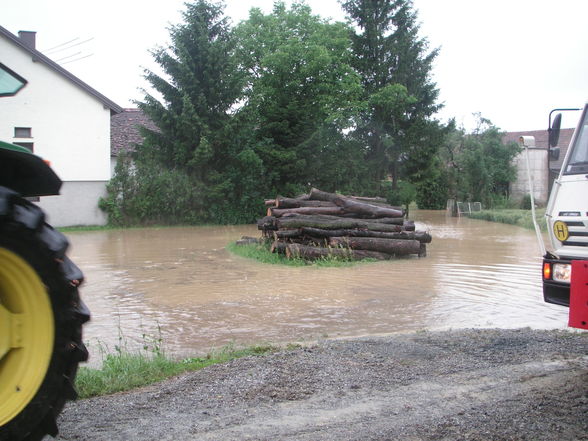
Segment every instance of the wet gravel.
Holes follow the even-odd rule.
[[[403,334],[386,337],[323,341],[313,345],[257,357],[248,357],[183,375],[159,384],[129,392],[79,401],[69,404],[60,418],[60,440],[171,440],[535,440],[588,440],[588,332],[517,330],[467,330]]]

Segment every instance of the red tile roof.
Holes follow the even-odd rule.
[[[150,118],[145,115],[141,110],[133,108],[125,108],[122,112],[111,117],[111,156],[117,156],[121,151],[132,152],[135,150],[136,146],[142,144],[143,138],[140,132],[139,127],[143,126],[151,130],[159,130]]]

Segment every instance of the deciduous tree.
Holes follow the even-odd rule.
[[[516,179],[516,169],[513,160],[520,151],[520,147],[515,143],[503,144],[502,139],[502,132],[487,119],[478,114],[475,128],[469,132],[462,128],[456,128],[453,122],[449,124],[450,130],[441,144],[438,153],[434,159],[436,165],[431,174],[427,176],[418,187],[417,202],[421,208],[441,209],[445,207],[445,201],[449,198],[462,201],[474,201],[481,202],[486,207],[491,206],[497,202],[504,202],[508,197],[509,183]]]
[[[294,2],[289,10],[283,2],[276,2],[272,13],[264,14],[258,9],[252,9],[249,18],[237,28],[240,64],[247,75],[246,99],[240,113],[243,120],[249,123],[254,148],[266,167],[270,191],[285,194],[293,194],[307,188],[309,184],[325,184],[326,168],[342,168],[341,155],[351,152],[336,150],[350,146],[344,141],[343,130],[350,127],[352,117],[359,103],[361,88],[359,77],[351,65],[349,30],[344,23],[331,23],[313,14],[307,4]],[[362,156],[350,154],[347,158],[348,167]],[[332,189],[332,181],[323,188]]]

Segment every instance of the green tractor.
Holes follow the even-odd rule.
[[[0,441],[39,441],[47,434],[57,435],[56,419],[67,400],[76,398],[74,382],[79,363],[88,359],[88,353],[82,341],[82,325],[90,319],[89,311],[80,299],[78,289],[83,280],[83,274],[67,256],[68,241],[65,236],[46,223],[43,210],[25,198],[58,194],[62,182],[48,164],[23,147],[0,142]],[[25,80],[0,64],[0,97],[12,96],[27,84]]]

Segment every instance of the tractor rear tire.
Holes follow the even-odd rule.
[[[79,362],[87,360],[88,353],[82,341],[82,325],[89,320],[89,311],[80,299],[77,289],[83,279],[82,273],[65,254],[69,243],[64,235],[54,229],[46,223],[41,209],[8,188],[0,187],[0,441],[39,441],[46,435],[57,436],[56,419],[66,401],[77,397],[74,384]]]

